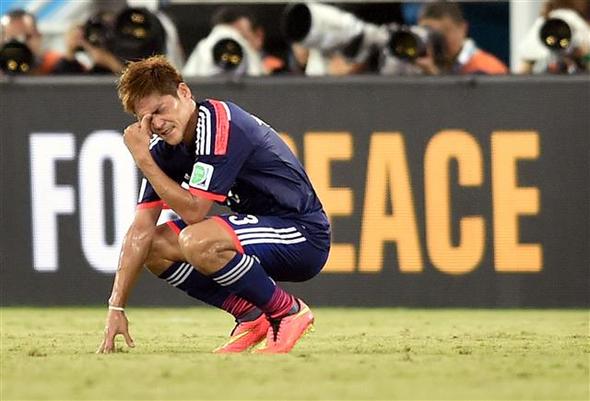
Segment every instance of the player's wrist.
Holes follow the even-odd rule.
[[[108,310],[118,311],[123,312],[125,312],[125,308],[124,307],[110,304],[108,304]]]

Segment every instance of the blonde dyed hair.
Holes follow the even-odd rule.
[[[174,66],[162,55],[154,56],[135,62],[129,63],[118,80],[117,87],[119,98],[126,112],[131,114],[135,114],[134,108],[137,101],[153,94],[178,96],[177,94],[178,86],[183,80],[182,76]]]

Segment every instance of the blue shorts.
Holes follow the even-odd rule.
[[[227,229],[234,238],[234,243],[238,251],[254,256],[260,263],[270,277],[277,281],[286,281],[297,282],[309,280],[320,272],[327,260],[330,246],[330,241],[325,239],[326,235],[318,237],[311,228],[293,219],[273,216],[258,216],[242,214],[232,214],[230,215],[220,215],[212,217]],[[188,225],[182,220],[178,219],[167,222],[177,233]]]

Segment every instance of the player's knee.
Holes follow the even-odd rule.
[[[159,275],[170,265],[170,261],[180,260],[181,256],[178,250],[178,246],[175,235],[167,235],[166,229],[158,228],[152,237],[146,258],[143,265],[154,274]]]
[[[164,255],[165,247],[164,240],[159,236],[155,235],[152,239],[146,259],[144,263],[145,267],[151,271],[154,272],[159,266],[163,264],[164,260]]]
[[[194,263],[201,262],[202,256],[206,251],[207,245],[207,239],[193,226],[189,226],[181,231],[178,237],[178,242],[181,252],[186,258]]]
[[[207,234],[201,227],[189,226],[182,230],[178,238],[179,247],[186,260],[188,260],[195,268],[203,273],[207,274],[215,271],[219,264],[220,253],[223,249],[223,243]]]

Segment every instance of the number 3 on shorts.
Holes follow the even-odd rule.
[[[251,224],[257,224],[259,221],[257,217],[252,215],[245,215],[245,217],[241,218],[237,217],[239,216],[231,215],[228,219],[232,224],[240,226],[242,225]]]

